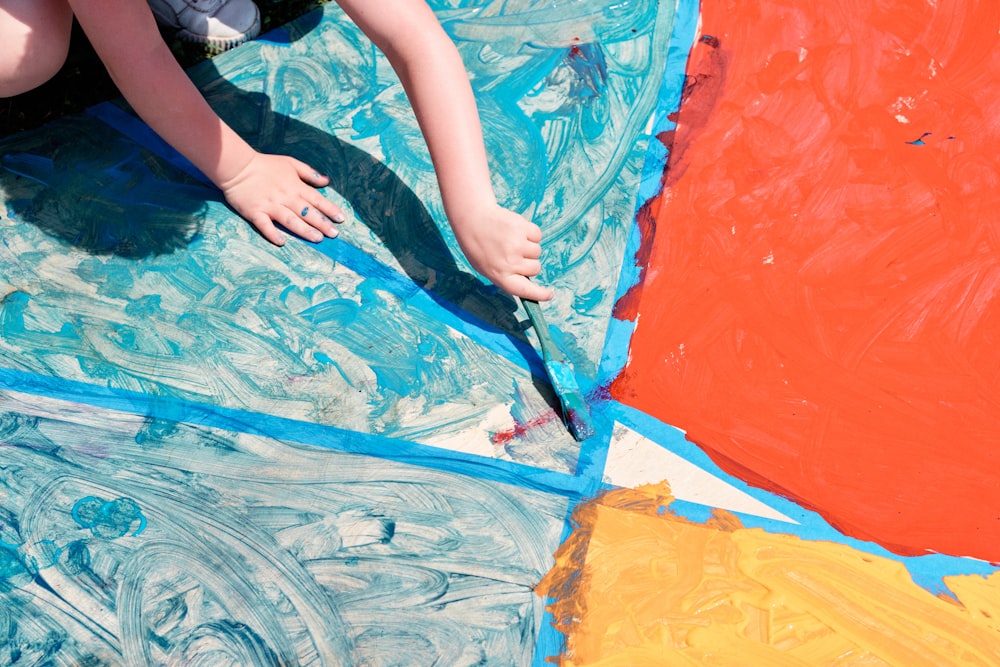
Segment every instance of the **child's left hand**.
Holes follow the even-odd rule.
[[[229,204],[268,240],[278,246],[285,245],[285,235],[273,223],[279,223],[291,232],[309,241],[318,242],[325,237],[335,237],[338,232],[335,223],[343,222],[345,218],[342,210],[324,197],[315,188],[326,186],[330,180],[304,163],[288,156],[255,153],[249,163],[234,177],[219,185]]]
[[[529,280],[541,272],[541,228],[516,213],[494,204],[481,211],[465,212],[458,218],[452,216],[451,223],[460,247],[473,268],[496,285],[514,296],[537,301],[548,301],[554,296],[551,290]]]

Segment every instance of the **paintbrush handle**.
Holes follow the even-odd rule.
[[[544,318],[540,305],[536,301],[521,299],[522,304],[534,328],[538,338],[544,364],[550,381],[562,408],[562,417],[572,435],[576,440],[581,441],[593,436],[595,432],[589,409],[577,383],[572,364],[561,349],[552,338],[549,328]]]
[[[543,358],[555,361],[564,361],[566,357],[553,340],[548,326],[544,317],[539,303],[535,301],[521,298],[521,302],[535,330],[543,354]]]

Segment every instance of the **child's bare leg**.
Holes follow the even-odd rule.
[[[35,88],[54,76],[65,61],[68,51],[73,14],[66,0],[0,0],[0,69],[0,97],[13,96]]]

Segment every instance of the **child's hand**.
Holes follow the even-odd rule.
[[[220,185],[228,203],[269,241],[279,246],[284,245],[286,237],[273,223],[279,223],[291,232],[313,242],[320,242],[324,236],[332,238],[339,234],[335,223],[344,222],[344,212],[314,189],[327,185],[329,180],[304,163],[288,156],[255,153],[250,162],[234,177]]]
[[[528,280],[540,273],[541,240],[542,235],[539,227],[521,216],[498,205],[494,205],[484,211],[478,211],[474,217],[465,215],[460,219],[452,219],[452,226],[459,244],[473,268],[496,285],[512,295],[535,301],[546,301],[552,298],[552,291]]]

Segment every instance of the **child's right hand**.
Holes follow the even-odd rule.
[[[541,272],[540,258],[542,233],[537,225],[521,216],[496,204],[474,212],[464,211],[462,215],[451,218],[451,223],[460,247],[473,268],[496,285],[514,296],[536,301],[546,301],[552,299],[553,291],[528,279]]]
[[[292,233],[313,242],[319,242],[325,237],[334,238],[338,233],[336,223],[344,222],[344,212],[315,189],[329,184],[329,179],[301,161],[287,156],[255,153],[251,160],[233,177],[219,185],[228,203],[269,241],[279,246],[285,245],[286,237],[273,223],[279,223]]]

